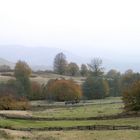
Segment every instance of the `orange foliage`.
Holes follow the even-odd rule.
[[[26,110],[30,108],[30,106],[28,102],[25,98],[17,98],[11,95],[8,96],[4,95],[6,96],[1,96],[0,99],[0,110]]]
[[[136,81],[138,82],[134,82],[130,88],[126,90],[125,91],[123,95],[123,101],[125,105],[125,109],[128,111],[138,111],[139,110],[140,112],[140,81]]]
[[[37,82],[33,81],[31,83],[31,91],[29,95],[29,99],[34,100],[40,100],[45,98],[45,96],[42,90],[42,86]]]
[[[68,80],[63,79],[59,80],[52,80],[48,83],[47,90],[47,98],[52,100],[61,101],[77,100],[81,98],[82,94],[82,92],[81,87],[72,80]]]

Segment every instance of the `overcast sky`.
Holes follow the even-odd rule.
[[[87,56],[91,56],[93,52],[102,57],[114,57],[114,59],[119,59],[119,56],[124,56],[124,58],[136,57],[136,59],[139,59],[140,49],[140,0],[0,0],[0,45],[6,45],[13,44],[27,46],[41,46],[61,48],[73,52],[75,49],[75,53]]]

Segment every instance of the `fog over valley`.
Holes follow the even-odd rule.
[[[104,66],[107,70],[112,68],[116,69],[120,71],[124,71],[131,68],[135,71],[140,71],[139,63],[140,55],[139,56],[140,48],[140,21],[139,16],[140,10],[139,5],[139,1],[132,2],[131,0],[120,0],[116,1],[106,0],[108,1],[101,0],[95,1],[89,0],[86,2],[83,0],[73,0],[68,2],[64,0],[56,1],[58,0],[47,1],[43,0],[41,3],[37,0],[23,1],[14,0],[12,1],[8,0],[8,5],[6,1],[0,2],[0,57],[14,63],[19,59],[27,61],[30,65],[45,68],[52,68],[53,59],[57,53],[62,52],[67,56],[68,61],[74,61],[79,64],[84,63],[88,63],[95,57],[100,57],[103,61]]]
[[[53,68],[53,64],[54,58],[55,57],[57,53],[62,52],[66,55],[68,61],[71,62],[75,62],[80,65],[80,64],[85,63],[85,64],[90,63],[91,59],[98,57],[102,59],[103,61],[103,65],[105,68],[105,70],[108,70],[112,68],[116,69],[122,72],[126,70],[131,68],[135,71],[140,71],[139,62],[139,50],[135,48],[135,53],[132,48],[123,47],[122,49],[118,49],[116,46],[113,50],[113,48],[106,48],[104,49],[100,47],[94,47],[92,48],[88,47],[82,48],[78,50],[77,48],[73,49],[69,48],[63,49],[65,48],[41,47],[31,47],[16,45],[0,45],[0,58],[5,59],[10,62],[15,63],[19,60],[23,60],[30,64],[31,66],[34,70],[42,70],[51,69]]]

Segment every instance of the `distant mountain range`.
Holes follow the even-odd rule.
[[[126,58],[121,55],[118,55],[117,59],[115,56],[112,56],[116,54],[106,55],[102,53],[104,52],[99,53],[99,51],[97,54],[98,48],[93,53],[92,51],[92,56],[89,55],[85,53],[86,54],[80,54],[80,50],[75,52],[74,54],[70,52],[58,48],[40,47],[28,47],[17,45],[9,45],[3,46],[5,45],[0,45],[0,65],[1,65],[5,64],[10,66],[13,67],[15,63],[19,60],[23,60],[27,62],[31,67],[34,70],[46,70],[46,69],[50,70],[53,68],[53,64],[54,58],[58,53],[62,52],[66,55],[68,62],[75,62],[80,65],[80,64],[85,63],[85,64],[90,63],[92,57],[93,58],[97,56],[97,55],[103,59],[103,66],[104,66],[106,71],[110,69],[116,69],[122,72],[126,70],[131,68],[135,71],[140,71],[139,62],[138,56],[132,57],[126,57]]]
[[[15,65],[15,64],[9,61],[2,58],[0,58],[0,66],[5,65],[10,66],[12,69]]]
[[[63,52],[66,56],[68,61],[71,62],[75,62],[79,64],[83,63],[87,63],[88,61],[87,59],[83,58],[80,56],[78,56],[67,51],[56,48],[40,47],[28,47],[15,45],[11,46],[13,45],[9,46],[0,46],[0,58],[2,58],[0,62],[0,64],[5,64],[10,66],[13,67],[14,63],[15,63],[19,60],[23,60],[27,62],[32,68],[32,69],[37,70],[42,70],[51,69],[53,68],[53,64],[54,58],[58,53]]]

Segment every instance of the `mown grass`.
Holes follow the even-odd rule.
[[[37,111],[33,112],[33,116],[53,118],[60,118],[64,117],[69,118],[75,117],[80,118],[93,117],[100,116],[111,115],[115,115],[120,113],[123,112],[123,103],[121,103],[121,98],[107,98],[109,99],[99,100],[93,100],[89,102],[81,104],[81,106],[65,106],[57,108],[47,108],[46,110],[42,111]],[[59,104],[57,104],[55,105],[59,106]]]
[[[81,126],[85,126],[89,125],[87,126],[96,125],[121,125],[119,126],[123,125],[140,126],[140,118],[127,118],[123,119],[119,119],[107,120],[103,120],[87,121],[35,121],[27,120],[23,120],[13,119],[15,120],[9,119],[0,119],[0,126],[3,127],[21,128],[36,128],[53,127],[64,127]]]

